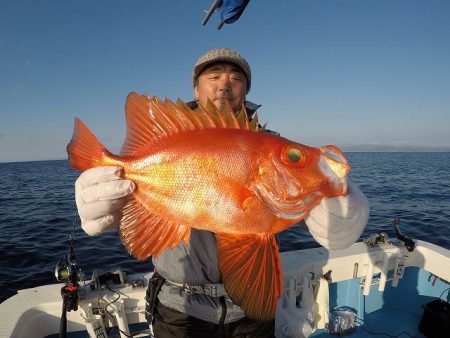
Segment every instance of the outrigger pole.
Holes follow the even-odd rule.
[[[206,13],[206,15],[203,20],[202,23],[202,25],[206,25],[208,21],[216,9],[219,7],[222,0],[215,0],[212,4],[209,9]],[[222,24],[223,26],[223,23]]]

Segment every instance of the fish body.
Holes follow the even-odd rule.
[[[241,306],[249,317],[261,320],[268,320],[274,317],[276,302],[281,292],[282,276],[277,244],[274,235],[304,218],[323,198],[346,194],[349,165],[339,149],[333,146],[318,148],[309,147],[269,133],[261,132],[257,120],[249,121],[244,111],[236,116],[228,109],[219,113],[212,105],[198,111],[193,111],[180,101],[176,104],[168,100],[164,103],[158,99],[131,93],[126,101],[127,136],[120,156],[108,152],[80,120],[76,120],[74,136],[68,146],[69,162],[73,168],[84,170],[94,166],[117,165],[124,168],[124,177],[134,181],[137,188],[124,208],[120,228],[122,240],[131,254],[142,260],[152,255],[156,256],[168,247],[174,247],[182,240],[188,241],[191,228],[215,232],[217,240],[219,269],[226,289],[235,303]]]

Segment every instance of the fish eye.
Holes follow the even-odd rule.
[[[287,165],[297,167],[299,168],[304,166],[307,160],[307,153],[304,152],[301,148],[296,145],[290,145],[286,146],[282,152],[282,157],[281,155],[283,162]]]
[[[300,162],[302,158],[302,153],[299,149],[295,148],[290,148],[287,155],[288,158],[291,162],[296,163]]]

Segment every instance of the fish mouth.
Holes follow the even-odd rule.
[[[328,184],[329,192],[328,197],[343,195],[347,194],[348,186],[348,175],[351,169],[350,165],[342,153],[337,147],[331,145],[320,147],[321,155],[319,161],[319,169],[326,178]]]
[[[316,205],[323,195],[320,191],[315,191],[308,193],[304,193],[301,185],[293,175],[277,161],[273,158],[268,164],[260,167],[260,180],[254,183],[251,188],[258,197],[265,202],[276,216],[283,219],[292,220],[299,220],[303,218],[314,205]],[[265,172],[271,173],[265,175]]]

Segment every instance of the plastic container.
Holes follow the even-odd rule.
[[[450,327],[450,304],[442,299],[436,299],[432,301],[422,305],[424,310],[423,315],[421,321],[419,325],[419,331],[423,333],[426,337],[435,338],[445,338],[449,337]]]

